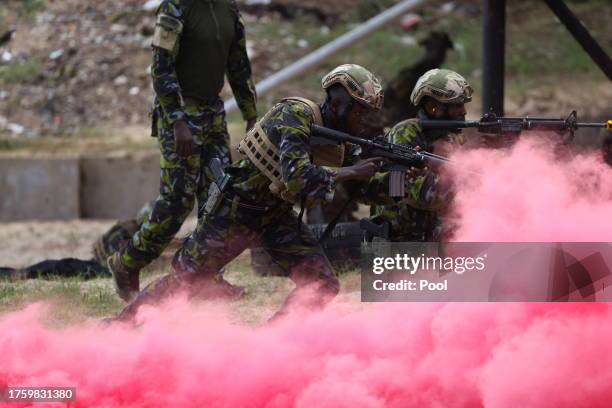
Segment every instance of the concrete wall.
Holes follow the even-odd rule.
[[[159,189],[159,153],[155,151],[148,151],[134,154],[113,154],[76,158],[0,158],[0,222],[28,220],[58,220],[76,218],[101,218],[122,219],[134,217],[143,204],[157,197]]]
[[[134,217],[138,210],[147,202],[157,197],[159,190],[159,154],[155,152],[149,152],[129,155],[112,155],[81,158],[81,186],[80,190],[81,218],[107,218],[120,219]]]
[[[12,221],[32,219],[48,220],[78,218],[80,213],[79,200],[79,166],[78,159],[22,159],[16,158],[0,160],[0,221]]]

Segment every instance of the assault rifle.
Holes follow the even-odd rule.
[[[547,131],[554,131],[560,133],[569,133],[568,141],[572,139],[575,131],[582,128],[605,128],[609,131],[612,131],[612,120],[609,120],[605,123],[590,123],[578,122],[576,112],[574,109],[567,118],[523,117],[498,117],[493,113],[486,114],[479,120],[460,121],[454,120],[430,120],[426,119],[418,121],[424,130],[431,129],[445,129],[450,130],[468,128],[476,128],[480,133],[487,134],[502,134],[517,135],[524,131],[534,130]]]
[[[390,190],[389,195],[394,198],[405,197],[405,191],[404,177],[406,169],[413,167],[423,167],[427,162],[448,164],[453,162],[446,157],[405,146],[388,142],[383,137],[379,137],[371,140],[362,138],[328,128],[316,125],[312,125],[311,130],[312,134],[310,142],[313,145],[327,145],[348,142],[362,147],[364,157],[381,157],[392,163],[390,175]]]

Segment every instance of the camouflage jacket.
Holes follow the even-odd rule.
[[[377,222],[387,221],[391,223],[391,239],[395,241],[418,241],[433,240],[437,238],[436,230],[439,226],[439,218],[437,213],[449,199],[450,190],[439,191],[440,181],[438,175],[430,171],[416,175],[407,181],[407,198],[401,202],[390,205],[375,205],[371,207],[371,217]],[[420,146],[422,150],[433,151],[433,142],[448,137],[448,132],[436,130],[425,132],[419,124],[419,119],[425,118],[424,112],[420,111],[417,118],[408,119],[398,123],[387,133],[387,138],[391,142],[411,147]]]
[[[295,203],[300,203],[304,200],[307,207],[319,202],[328,202],[332,200],[335,190],[335,171],[329,168],[313,164],[311,159],[312,153],[310,145],[311,126],[314,122],[314,114],[304,103],[288,100],[278,104],[262,119],[261,126],[272,143],[279,148],[281,172],[287,195]],[[287,205],[286,201],[269,190],[270,181],[250,160],[245,158],[233,164],[227,171],[233,176],[232,191],[243,199],[262,206],[272,206]],[[378,203],[382,204],[392,202],[383,192],[388,191],[388,174],[381,172],[367,182],[351,182],[351,197],[367,203]],[[359,159],[360,147],[350,145],[346,150],[343,166],[350,166]]]
[[[219,0],[215,2],[191,0],[164,0],[158,8],[158,30],[160,15],[165,18],[167,29],[172,32],[170,41],[166,40],[165,47],[154,45],[151,71],[156,98],[154,108],[156,113],[171,123],[184,117],[184,97],[200,101],[211,102],[216,99],[223,85],[223,75],[226,74],[229,82],[245,120],[257,117],[255,88],[251,76],[251,68],[246,49],[245,28],[234,0]],[[214,24],[207,24],[210,18]]]

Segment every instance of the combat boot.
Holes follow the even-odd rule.
[[[107,258],[107,265],[110,272],[111,272],[115,289],[119,297],[126,302],[130,302],[134,298],[135,298],[139,291],[139,272],[130,270],[121,263],[120,257],[120,253],[116,251],[116,253]]]

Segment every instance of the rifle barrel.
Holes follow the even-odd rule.
[[[608,124],[604,123],[578,123],[577,122],[576,127],[581,128],[606,128]]]
[[[360,138],[343,132],[328,128],[317,125],[312,125],[311,129],[314,134],[318,134],[339,142],[349,142],[358,145],[362,145],[366,144],[372,146],[375,144],[375,143],[367,139]]]
[[[481,123],[478,121],[471,121],[449,120],[420,120],[419,123],[423,129],[456,129],[463,128],[478,127]]]

